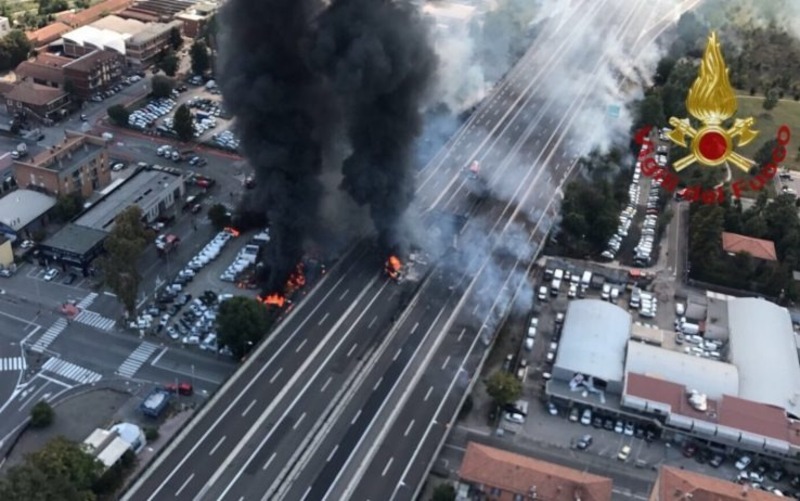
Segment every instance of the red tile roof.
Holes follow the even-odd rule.
[[[525,496],[535,489],[537,498],[552,501],[572,501],[579,499],[586,501],[599,501],[612,500],[612,479],[595,475],[473,442],[469,442],[459,473],[462,480],[477,485],[483,485],[486,492],[490,488],[498,488],[503,492],[496,499],[500,501],[512,500],[516,493]]]
[[[776,501],[783,498],[769,492],[717,478],[704,475],[687,470],[666,466],[661,466],[659,477],[650,498],[653,501],[673,501],[677,500],[706,501]]]
[[[64,23],[60,22],[55,22],[34,31],[30,31],[26,33],[28,39],[35,47],[48,44],[60,38],[65,33],[71,30],[71,27]]]
[[[800,423],[794,424],[787,416],[785,410],[764,404],[739,398],[738,396],[724,395],[721,400],[707,399],[708,410],[704,412],[697,411],[688,403],[687,390],[685,386],[637,373],[629,372],[626,378],[625,394],[653,402],[663,403],[669,405],[673,414],[704,421],[749,433],[784,441],[800,447]]]
[[[17,66],[15,72],[18,78],[25,79],[37,80],[56,83],[60,85],[64,83],[64,74],[61,66],[56,66],[44,64],[37,60],[33,61],[24,61]]]
[[[56,16],[57,20],[75,28],[80,27],[93,22],[99,19],[105,15],[114,13],[122,10],[130,6],[134,0],[106,0],[86,9],[75,12],[65,12]]]
[[[5,93],[5,98],[15,101],[34,106],[43,106],[66,95],[65,91],[55,88],[37,84],[30,82],[25,81],[16,83],[9,91]]]
[[[777,261],[777,256],[774,243],[772,241],[759,239],[729,232],[722,232],[723,251],[730,253],[734,253],[745,252],[755,258],[770,261]]]

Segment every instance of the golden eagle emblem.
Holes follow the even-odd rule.
[[[708,166],[716,166],[728,161],[748,173],[754,162],[734,151],[733,140],[738,137],[737,148],[750,143],[759,133],[751,128],[755,122],[754,118],[736,119],[731,127],[726,129],[721,125],[737,112],[737,100],[729,80],[728,69],[725,64],[715,32],[711,32],[699,69],[699,73],[687,95],[686,106],[689,113],[703,125],[698,129],[693,128],[688,118],[679,119],[675,117],[670,117],[669,122],[674,128],[668,136],[673,143],[686,148],[687,144],[686,138],[691,139],[691,154],[675,162],[673,166],[676,171],[681,171],[695,162]]]

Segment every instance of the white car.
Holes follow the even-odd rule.
[[[524,416],[521,414],[513,412],[507,412],[505,415],[505,419],[511,422],[520,424],[524,423]]]
[[[534,346],[534,339],[532,338],[526,338],[525,342],[524,343],[524,347],[526,351],[532,351],[532,350]]]
[[[580,420],[581,424],[586,426],[591,425],[592,418],[592,414],[591,410],[587,408],[583,412]]]
[[[57,277],[59,273],[60,272],[56,269],[54,268],[50,268],[43,277],[45,281],[51,281]]]
[[[748,456],[743,456],[735,463],[735,467],[739,470],[743,470],[747,468],[751,463],[752,461],[750,457]]]

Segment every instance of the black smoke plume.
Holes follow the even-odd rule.
[[[323,189],[319,179],[323,146],[326,140],[325,115],[330,99],[321,86],[321,80],[308,65],[307,47],[311,38],[310,21],[319,10],[320,2],[313,0],[229,0],[222,10],[223,41],[217,70],[226,104],[235,116],[244,153],[255,170],[258,194],[255,198],[258,209],[265,212],[270,224],[271,241],[267,248],[267,274],[265,285],[269,292],[281,292],[286,279],[302,257],[304,243],[314,232],[318,214],[318,205]]]
[[[329,79],[335,93],[339,96],[352,152],[344,161],[342,171],[344,178],[341,185],[359,205],[368,205],[377,232],[380,245],[386,250],[400,250],[404,244],[401,220],[413,197],[414,190],[412,165],[414,140],[421,130],[422,122],[421,108],[435,73],[436,59],[429,40],[428,30],[415,6],[404,0],[333,0],[330,6],[317,18],[317,31],[313,54],[314,66]]]

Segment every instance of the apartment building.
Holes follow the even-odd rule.
[[[71,91],[75,97],[85,100],[89,99],[92,95],[105,90],[119,82],[123,75],[126,67],[126,59],[124,55],[112,50],[96,50],[76,59],[63,66],[64,79],[71,83]]]

